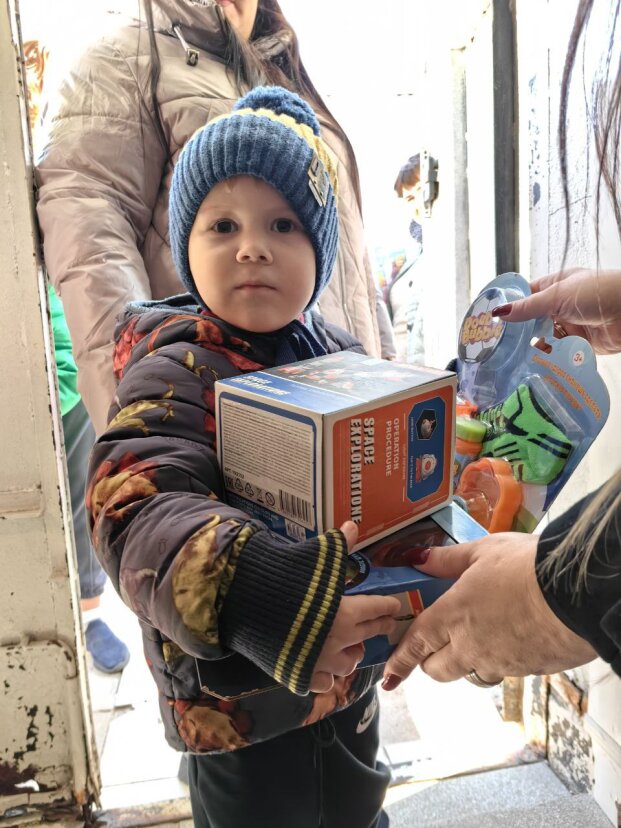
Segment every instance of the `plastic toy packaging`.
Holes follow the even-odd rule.
[[[530,296],[530,285],[520,274],[506,273],[491,281],[473,302],[461,326],[458,345],[458,390],[454,476],[455,495],[463,500],[470,515],[490,532],[513,530],[531,532],[564,486],[606,421],[609,409],[609,396],[603,381],[597,372],[595,356],[588,342],[577,335],[554,339],[552,320],[545,319],[511,324],[491,315],[495,307]]]

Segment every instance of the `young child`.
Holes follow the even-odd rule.
[[[189,781],[196,828],[338,828],[388,825],[381,807],[389,776],[377,761],[378,719],[374,685],[382,668],[356,669],[366,637],[392,631],[400,603],[392,597],[343,597],[346,557],[357,536],[352,523],[295,545],[276,538],[261,522],[227,505],[215,451],[214,382],[221,378],[360,346],[346,333],[324,322],[311,308],[330,278],[337,248],[336,172],[311,108],[295,94],[275,87],[254,89],[237,103],[233,112],[209,122],[187,142],[174,171],[170,199],[170,238],[175,265],[190,294],[129,306],[119,327],[114,366],[120,381],[107,428],[92,453],[87,499],[98,556],[124,600],[140,618],[147,660],[158,686],[167,739],[174,748],[190,752]]]

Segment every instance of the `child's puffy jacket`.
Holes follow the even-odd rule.
[[[140,619],[147,659],[160,693],[160,705],[169,743],[182,751],[213,752],[233,750],[312,722],[358,699],[379,676],[382,668],[366,668],[338,680],[332,693],[317,695],[308,692],[309,680],[343,594],[347,549],[342,532],[333,529],[320,537],[292,545],[275,537],[261,522],[226,504],[215,448],[214,381],[275,365],[284,337],[243,333],[204,313],[187,296],[130,307],[118,329],[114,368],[120,381],[106,432],[99,438],[91,457],[87,498],[97,556],[123,599]],[[349,335],[313,314],[313,331],[329,352],[361,348]],[[286,342],[296,351],[296,336],[293,325]]]

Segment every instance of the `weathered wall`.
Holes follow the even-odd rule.
[[[83,651],[74,610],[77,599],[64,470],[60,463],[60,416],[49,369],[51,354],[44,285],[37,266],[30,170],[24,155],[27,138],[17,50],[12,36],[10,10],[6,2],[0,5],[0,160],[3,179],[0,198],[0,272],[2,280],[2,302],[0,306],[0,339],[2,354],[0,425],[3,461],[0,467],[0,556],[2,560],[2,596],[0,610],[0,816],[20,818],[39,808],[53,810],[74,803],[76,814],[95,789],[89,770],[96,767],[92,756]]]

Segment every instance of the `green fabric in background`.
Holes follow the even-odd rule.
[[[55,358],[57,370],[62,417],[74,408],[81,399],[77,389],[77,368],[73,357],[71,341],[61,301],[50,284],[48,287],[49,298],[54,344]]]

